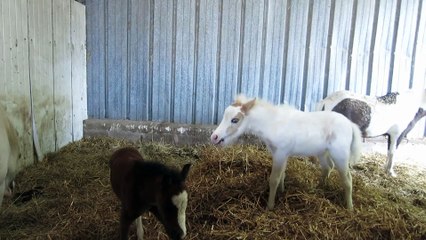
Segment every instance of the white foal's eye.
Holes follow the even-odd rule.
[[[231,121],[231,123],[235,124],[239,122],[239,119],[237,118],[233,118]]]

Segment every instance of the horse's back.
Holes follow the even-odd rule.
[[[316,110],[319,111],[330,111],[338,104],[343,100],[346,99],[353,99],[358,100],[364,102],[369,105],[374,105],[378,102],[376,98],[376,97],[361,94],[345,90],[339,90],[341,91],[337,91],[330,94],[325,98],[321,100],[317,103]]]
[[[345,146],[349,147],[352,141],[353,131],[353,123],[341,114],[329,111],[323,111],[307,112],[297,111],[289,118],[272,127],[268,139],[267,145],[272,145],[276,148],[291,155],[316,156],[321,155],[333,146],[338,146],[341,148]]]
[[[110,168],[110,177],[112,188],[119,198],[121,197],[123,191],[123,187],[127,185],[131,185],[130,181],[134,180],[131,175],[136,162],[140,161],[141,163],[143,160],[143,158],[137,149],[130,147],[126,147],[118,150],[113,153],[111,157],[109,162]]]
[[[110,162],[110,166],[117,164],[126,164],[130,163],[134,161],[143,161],[143,158],[141,154],[140,154],[138,150],[132,147],[125,147],[117,150],[111,155]]]
[[[331,111],[318,111],[316,112],[311,112],[309,118],[315,119],[315,123],[312,127],[311,132],[315,129],[324,137],[327,142],[334,139],[341,141],[341,138],[348,139],[348,136],[352,136],[353,131],[352,127],[354,123],[347,118],[343,115],[339,113]]]
[[[300,130],[303,129],[304,131],[310,133],[305,136],[310,137],[317,133],[317,137],[321,136],[324,132],[337,131],[342,131],[342,129],[351,129],[353,123],[341,114],[336,112],[328,111],[315,111],[311,112],[295,111],[292,115],[288,115],[286,120],[279,122],[279,125],[272,127],[273,131],[279,133],[273,135],[298,135],[298,137],[301,137]]]
[[[329,111],[339,102],[346,98],[354,98],[355,96],[355,94],[351,92],[344,90],[340,90],[342,91],[337,91],[330,94],[325,98],[321,100],[317,103],[316,110],[317,111],[325,111],[323,110]]]
[[[351,121],[341,114],[337,112],[331,111],[317,111],[313,112],[307,112],[312,116],[309,116],[309,118],[313,118],[317,121],[327,123],[336,123],[336,122],[344,124],[351,123]]]

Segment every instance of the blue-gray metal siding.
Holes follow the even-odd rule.
[[[215,124],[221,119],[224,108],[231,103],[234,96],[240,92],[279,103],[285,102],[304,110],[312,110],[316,102],[333,91],[347,89],[366,94],[381,95],[389,91],[404,90],[413,87],[425,87],[426,75],[426,66],[420,62],[426,60],[426,4],[419,0],[192,0],[87,0],[88,102],[88,114],[90,118],[100,118],[167,121],[182,123]]]

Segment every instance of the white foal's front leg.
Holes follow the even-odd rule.
[[[280,180],[278,185],[278,189],[280,193],[283,193],[284,191],[284,183],[285,175],[285,171],[282,171],[281,173]]]
[[[284,186],[285,170],[287,163],[287,158],[286,154],[276,154],[278,153],[274,154],[272,167],[271,174],[269,180],[269,194],[267,206],[268,209],[271,210],[274,208],[275,202],[276,192],[279,184],[282,191],[284,190]]]
[[[390,151],[388,151],[387,158],[387,162],[385,167],[386,173],[393,177],[395,177],[398,175],[394,172],[393,167],[393,161],[394,153]]]
[[[7,159],[3,158],[0,156],[0,208],[1,207],[5,193],[8,187],[6,183],[7,181],[6,179],[8,167],[7,166]],[[0,155],[3,154],[0,151]],[[1,144],[0,142],[0,147],[2,147]]]
[[[0,207],[1,207],[3,200],[6,189],[6,185],[4,180],[0,185]]]
[[[137,232],[137,236],[138,240],[143,240],[144,230],[143,232],[142,220],[142,216],[140,216],[136,219],[135,223],[136,221]]]

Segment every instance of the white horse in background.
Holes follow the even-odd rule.
[[[4,196],[9,196],[12,194],[12,190],[9,186],[13,184],[13,181],[16,174],[17,168],[17,162],[20,154],[19,150],[19,146],[18,135],[16,131],[10,122],[6,112],[5,112],[0,105],[0,207],[2,204]]]
[[[387,163],[385,167],[386,172],[392,176],[396,176],[393,167],[393,161],[394,153],[402,140],[420,119],[426,115],[426,90],[422,89],[413,90],[397,93],[399,92],[389,93],[380,97],[362,95],[347,91],[338,91],[331,94],[319,102],[316,110],[334,111],[342,114],[358,125],[364,137],[375,137],[384,135],[388,135],[388,142]]]
[[[303,112],[286,105],[276,106],[261,100],[254,99],[250,100],[241,95],[236,98],[234,103],[226,108],[221,123],[211,136],[211,143],[222,146],[231,144],[244,133],[251,133],[259,137],[267,146],[273,157],[272,169],[269,181],[269,194],[267,206],[269,210],[274,208],[276,192],[278,187],[283,193],[285,173],[288,157],[292,155],[315,156],[319,157],[322,170],[322,178],[320,182],[324,183],[334,165],[340,175],[344,189],[346,206],[349,210],[353,208],[352,197],[352,179],[349,167],[350,162],[354,163],[360,158],[361,146],[361,134],[358,126],[340,114],[332,112]]]

